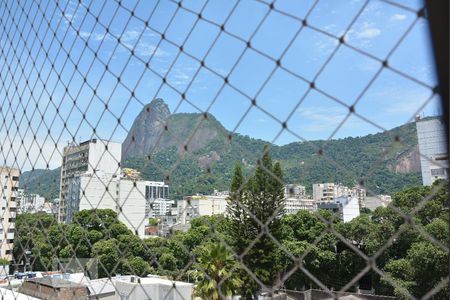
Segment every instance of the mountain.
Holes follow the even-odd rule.
[[[135,120],[122,146],[122,166],[140,170],[143,178],[147,180],[164,180],[170,185],[171,195],[176,199],[186,195],[198,193],[211,193],[214,189],[221,190],[228,189],[234,165],[239,162],[243,165],[245,174],[249,175],[255,166],[264,146],[269,142],[230,132],[223,127],[213,115],[197,113],[181,113],[171,114],[167,105],[159,98],[144,107]],[[280,161],[283,169],[285,182],[303,184],[311,192],[312,184],[318,182],[339,182],[351,186],[362,183],[372,192],[378,194],[392,194],[408,186],[421,184],[420,164],[415,123],[409,123],[385,132],[364,136],[325,141],[294,142],[283,146],[271,145],[270,149],[273,159]],[[35,170],[32,177],[27,171],[21,176],[21,180],[30,192],[48,195],[50,199],[58,197],[59,177],[59,169],[54,170]]]
[[[267,142],[227,131],[211,114],[187,113],[168,114],[168,107],[160,98],[146,106],[136,119],[123,145],[123,149],[133,149],[133,152],[123,150],[123,165],[141,170],[143,178],[151,180],[163,180],[169,183],[174,197],[196,193],[210,193],[214,189],[223,190],[228,188],[232,170],[236,162],[241,162],[248,175],[251,171],[261,154],[263,147]],[[421,184],[420,164],[415,123],[410,123],[385,132],[359,137],[352,137],[336,140],[322,141],[297,142],[282,146],[272,145],[271,150],[273,158],[281,162],[286,182],[304,184],[310,192],[314,182],[339,182],[351,186],[361,183],[374,193],[384,193],[391,194],[409,185]],[[163,115],[155,114],[154,111],[164,111]]]
[[[60,167],[52,170],[46,169],[36,169],[31,171],[27,171],[22,173],[19,179],[19,187],[24,190],[28,192],[38,194],[48,200],[53,200],[59,197],[60,174],[61,170]]]

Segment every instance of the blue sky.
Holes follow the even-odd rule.
[[[122,7],[113,1],[83,0],[80,5],[77,1],[61,1],[58,7],[51,1],[41,1],[39,8],[35,2],[0,4],[2,16],[0,37],[4,52],[0,57],[1,72],[0,95],[2,106],[0,137],[5,140],[2,160],[14,165],[14,157],[18,158],[20,168],[55,166],[60,164],[59,152],[69,139],[84,140],[93,136],[122,142],[143,105],[158,97],[163,98],[173,112],[210,111],[227,129],[282,145],[297,141],[360,136],[392,128],[410,121],[416,113],[427,115],[440,114],[439,104],[429,88],[436,85],[426,19],[417,19],[415,11],[421,9],[422,1],[393,0],[408,9],[382,1],[342,0],[279,0],[274,2],[274,10],[270,10],[269,1],[241,0],[182,1],[182,9],[173,1],[122,1]],[[383,68],[380,61],[387,59],[394,70]],[[286,122],[290,131],[281,132],[281,122]],[[409,33],[394,50],[395,45],[411,26]],[[345,36],[346,45],[339,45],[337,37]],[[352,104],[357,114],[348,114]],[[253,49],[248,49],[245,41],[250,41]],[[252,107],[251,99],[256,99],[257,107]],[[317,89],[309,89],[313,80]],[[397,71],[404,73],[412,78],[401,76]],[[365,89],[377,73],[377,78]],[[181,100],[182,93],[189,102]],[[307,27],[301,24],[306,17]],[[361,49],[365,55],[351,48]],[[228,84],[224,84],[224,77],[228,77]],[[206,68],[199,65],[203,59]],[[275,66],[278,59],[282,67]]]

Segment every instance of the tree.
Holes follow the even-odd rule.
[[[243,193],[245,188],[241,165],[238,162],[235,166],[230,188],[230,195],[228,199],[227,213],[230,219],[229,226],[228,235],[235,251],[239,256],[244,251],[249,239],[247,229],[247,221],[250,217],[245,208],[246,204],[244,201]]]
[[[197,283],[194,291],[195,295],[203,299],[211,299],[216,300],[221,299],[225,299],[236,294],[237,290],[243,283],[235,270],[237,266],[236,262],[231,254],[224,245],[217,243],[204,246],[199,250],[198,262],[195,265],[195,270],[193,274],[194,279]]]
[[[284,210],[284,185],[281,167],[278,162],[273,164],[267,145],[263,150],[263,155],[254,173],[249,179],[247,184],[243,184],[243,177],[239,165],[235,167],[235,172],[230,189],[232,193],[230,198],[231,206],[229,213],[231,233],[235,239],[233,245],[235,251],[239,254],[247,251],[243,258],[243,262],[253,274],[253,277],[243,273],[245,283],[241,290],[241,295],[247,299],[251,299],[260,287],[255,283],[254,276],[265,285],[273,285],[278,272],[275,259],[277,247],[272,237],[279,238],[281,234],[281,224],[280,220]]]

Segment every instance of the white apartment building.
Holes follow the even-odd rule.
[[[449,165],[447,147],[448,144],[444,121],[438,118],[420,120],[420,117],[416,117],[416,124],[419,150],[421,157],[420,157],[423,185],[431,185],[435,180],[442,179],[448,179],[448,169]]]
[[[33,213],[42,210],[45,202],[45,198],[37,194],[31,194],[27,193],[22,190],[21,192],[19,188],[19,190],[18,205],[18,212],[20,213],[24,213],[28,212]]]
[[[148,186],[146,181],[120,180],[116,212],[117,211],[119,220],[121,221],[139,237],[144,238],[145,234],[145,227],[148,223],[148,220],[145,209],[147,203],[147,199],[145,197],[145,191]]]
[[[227,205],[228,192],[216,192],[212,195],[204,195],[188,196],[183,198],[185,199],[177,201],[178,217],[178,223],[183,224],[187,224],[193,219],[197,217],[204,216],[209,216],[226,213]]]
[[[332,202],[322,202],[317,205],[319,209],[323,209],[328,210],[337,215],[344,223],[352,220],[360,215],[360,210],[359,201],[357,197],[347,196],[335,197]]]
[[[175,201],[169,199],[169,186],[163,182],[150,181],[146,181],[145,196],[147,200],[145,212],[147,217],[154,218],[166,215],[170,211],[171,207],[175,204]]]
[[[64,148],[61,169],[60,194],[59,211],[59,220],[66,223],[70,222],[76,207],[78,206],[78,199],[76,187],[80,185],[80,176],[84,174],[94,174],[101,173],[103,177],[112,178],[120,175],[121,144],[102,140],[93,139],[77,144],[70,144]]]
[[[76,211],[95,209],[110,209],[117,212],[119,220],[123,223],[138,236],[144,237],[145,231],[145,227],[148,223],[148,212],[146,208],[150,205],[147,192],[153,187],[155,182],[136,180],[132,180],[125,178],[121,178],[115,175],[106,175],[100,172],[96,172],[96,174],[92,174],[86,173],[78,176],[69,183],[67,197],[72,206],[66,210],[70,213],[66,215],[72,217]]]
[[[20,171],[17,169],[6,167],[0,167],[0,168],[1,206],[0,251],[0,258],[12,261],[12,256],[15,228],[15,223],[17,210],[16,201],[18,196],[18,192]]]

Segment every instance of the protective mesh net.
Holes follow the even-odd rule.
[[[17,292],[44,299],[86,299],[108,297],[120,299],[191,299],[191,294],[204,299],[224,299],[233,295],[252,300],[257,294],[264,299],[320,299],[350,296],[377,299],[377,295],[405,298],[448,298],[448,207],[447,180],[437,180],[422,187],[419,162],[430,178],[445,178],[448,170],[448,158],[441,120],[437,117],[418,119],[439,101],[437,84],[427,52],[427,14],[420,1],[257,1],[79,1],[3,1],[0,5],[0,76],[2,223],[3,297],[18,298]],[[321,182],[343,182],[356,188],[335,184],[310,187]],[[433,140],[433,146],[416,146],[422,141]],[[384,195],[404,189],[392,199]],[[267,140],[251,139],[246,134]],[[367,137],[354,137],[379,132]]]

